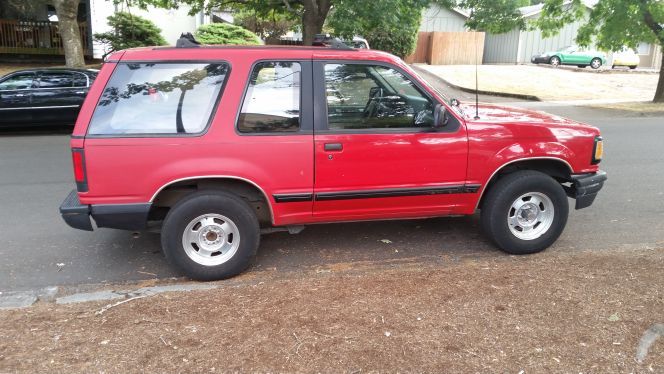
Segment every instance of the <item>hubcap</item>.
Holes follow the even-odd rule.
[[[591,62],[593,68],[599,68],[600,64],[601,63],[597,60],[593,60],[592,63]]]
[[[549,197],[539,192],[529,192],[516,199],[509,208],[507,219],[508,225],[513,235],[522,240],[533,240],[539,238],[549,230],[553,222],[554,216],[554,209],[553,204]]]
[[[205,214],[194,219],[188,224],[183,233],[182,240],[182,244],[186,254],[190,259],[199,264],[207,266],[213,266],[222,264],[232,258],[239,248],[240,240],[239,230],[233,221],[223,215],[215,214]]]

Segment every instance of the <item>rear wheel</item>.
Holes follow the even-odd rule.
[[[561,185],[551,177],[538,171],[518,171],[499,179],[491,188],[486,195],[481,212],[481,225],[484,232],[500,249],[511,254],[527,254],[539,252],[547,248],[556,241],[562,232],[566,224],[568,213],[568,204],[567,197]]]
[[[594,69],[598,69],[601,67],[602,63],[600,59],[598,58],[593,58],[591,61],[590,66]]]
[[[629,66],[629,68],[633,70],[637,68],[637,66]]]
[[[258,221],[250,206],[239,197],[225,192],[205,191],[192,194],[184,198],[171,208],[164,221],[161,240],[165,256],[170,263],[185,273],[188,277],[199,280],[216,280],[231,277],[238,274],[248,267],[258,248],[260,237]]]

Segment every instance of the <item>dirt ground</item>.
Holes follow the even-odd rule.
[[[0,311],[0,373],[26,372],[58,373],[205,372],[247,371],[276,372],[339,372],[360,373],[385,371],[542,373],[547,372],[591,373],[664,373],[664,339],[655,340],[642,362],[636,361],[637,348],[645,331],[664,320],[664,248],[627,251],[559,253],[552,251],[525,257],[505,256],[491,259],[453,260],[428,263],[412,262],[340,264],[314,271],[286,274],[266,271],[221,282],[216,290],[164,294],[132,300],[104,310],[109,301],[66,305],[39,303],[24,310]]]
[[[536,96],[544,101],[597,100],[644,101],[653,99],[658,79],[658,74],[645,74],[625,72],[615,73],[599,73],[588,68],[580,72],[565,68],[556,69],[529,65],[478,65],[479,89],[487,91],[532,95]],[[439,76],[450,83],[462,87],[475,89],[475,65],[419,65],[417,66]]]

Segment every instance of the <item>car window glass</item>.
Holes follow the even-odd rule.
[[[238,122],[238,131],[245,133],[290,132],[297,132],[300,127],[300,93],[301,65],[296,62],[261,62],[256,65],[251,74]]]
[[[433,123],[433,103],[427,96],[422,93],[412,81],[396,70],[385,66],[361,64],[325,64],[325,77],[328,114],[328,128],[333,131],[348,130],[431,127]]]
[[[218,99],[220,92],[228,74],[227,64],[189,63],[120,63],[115,69],[100,98],[92,118],[88,134],[97,135],[130,134],[193,134],[200,133],[207,127]]]
[[[28,89],[32,87],[34,75],[33,73],[26,73],[22,74],[17,74],[12,76],[0,83],[0,90],[7,90]]]
[[[68,88],[73,87],[73,78],[71,73],[63,72],[44,72],[40,74],[39,83],[39,88]]]
[[[88,84],[88,79],[86,75],[81,73],[74,73],[73,76],[73,86],[76,87],[86,87]]]

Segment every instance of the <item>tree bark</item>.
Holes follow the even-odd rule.
[[[53,0],[53,4],[55,8],[58,18],[60,39],[61,38],[65,54],[66,67],[81,67],[85,64],[80,32],[77,19],[79,0]]]
[[[659,103],[664,103],[664,43],[660,45],[660,47],[662,56],[660,69],[658,83],[654,97],[652,102]]]
[[[304,11],[302,15],[303,37],[303,45],[313,45],[314,35],[321,33],[325,21],[331,7],[331,3],[330,0],[303,0]]]

